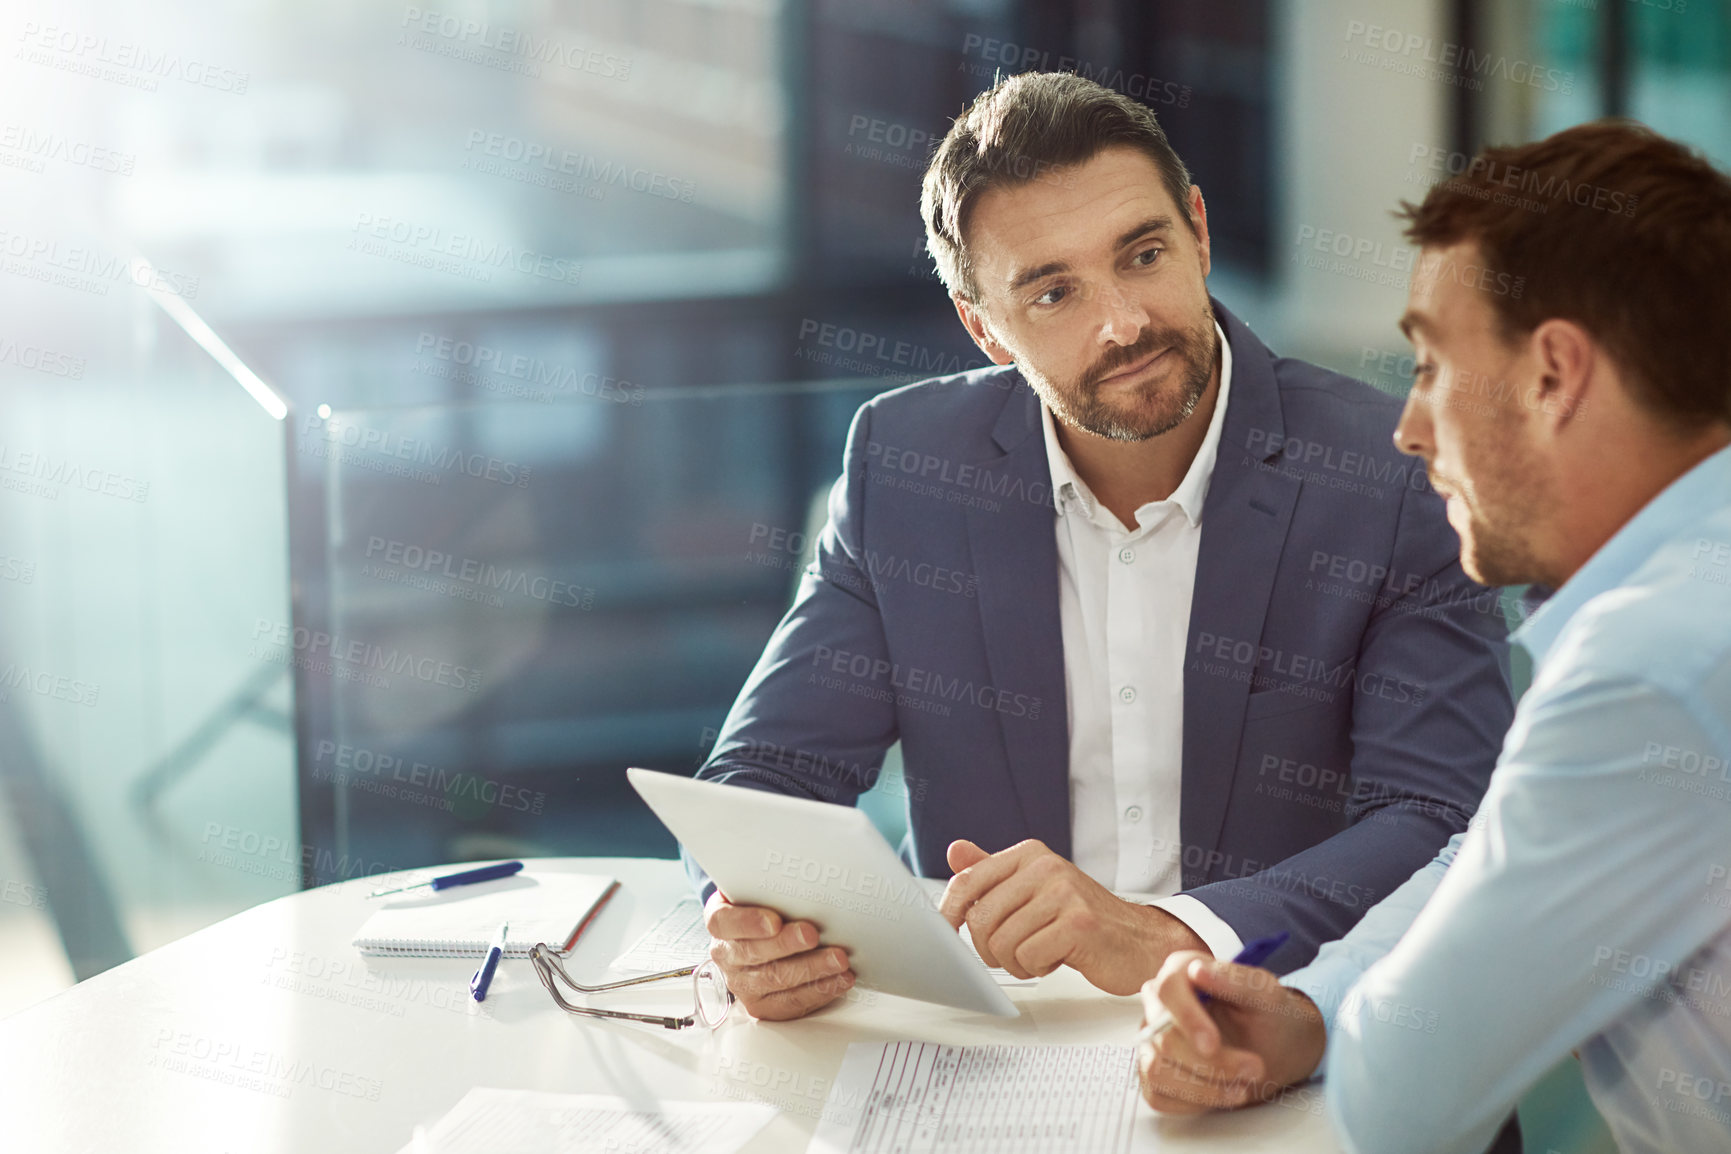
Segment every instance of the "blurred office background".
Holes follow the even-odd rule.
[[[852,411],[878,390],[980,363],[924,255],[916,192],[927,151],[969,99],[1003,72],[1076,68],[1153,106],[1209,199],[1218,295],[1277,349],[1404,391],[1395,204],[1455,170],[1482,142],[1531,138],[1607,113],[1629,114],[1731,163],[1731,0],[532,0],[20,3],[6,5],[0,92],[0,1015],[261,900],[360,873],[505,854],[672,853],[672,843],[622,785],[626,764],[693,770],[794,587]],[[1591,1150],[1605,1141],[1565,1069],[1528,1100],[1529,1149]],[[869,804],[890,833],[902,821],[894,758]],[[1348,260],[1311,260],[1324,231],[1350,239]]]

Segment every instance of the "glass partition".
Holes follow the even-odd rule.
[[[298,509],[322,518],[323,534],[296,534],[297,618],[257,622],[261,661],[294,669],[303,722],[299,783],[310,885],[384,868],[480,857],[567,853],[672,855],[674,842],[624,782],[629,765],[690,773],[704,759],[718,726],[790,600],[822,523],[852,413],[885,384],[875,381],[635,392],[533,403],[316,410],[292,421]],[[881,809],[890,833],[899,837],[899,806]]]
[[[181,323],[209,337],[182,298],[164,294],[157,271],[61,219],[38,254],[6,261],[0,281],[0,697],[0,955],[0,1014],[238,910],[295,888],[294,870],[272,870],[260,847],[294,841],[290,684],[280,670],[262,670],[251,654],[250,622],[288,613],[284,423],[218,357],[220,343],[199,344]],[[75,250],[110,264],[74,276],[50,267]]]

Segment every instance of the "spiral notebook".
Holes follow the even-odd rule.
[[[569,949],[619,885],[611,876],[565,873],[524,873],[508,878],[421,895],[403,895],[371,914],[351,942],[362,954],[423,957],[484,957],[502,922],[510,923],[504,957],[526,958],[531,946],[541,941],[562,950]]]

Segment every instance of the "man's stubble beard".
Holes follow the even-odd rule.
[[[1201,324],[1191,329],[1143,329],[1134,343],[1114,348],[1081,375],[1076,384],[1064,390],[1021,361],[1017,366],[1054,414],[1067,424],[1108,439],[1124,442],[1140,442],[1168,433],[1194,414],[1213,377],[1219,354],[1211,306],[1204,306]],[[1099,397],[1100,380],[1160,349],[1169,347],[1178,361],[1175,392],[1162,381],[1138,386],[1136,412],[1129,413]]]
[[[1518,585],[1545,580],[1544,566],[1532,547],[1532,531],[1539,519],[1539,511],[1556,507],[1550,481],[1527,461],[1520,440],[1510,430],[1485,438],[1471,455],[1480,463],[1475,477],[1442,477],[1443,485],[1454,492],[1473,495],[1472,501],[1465,501],[1471,543],[1464,543],[1462,563],[1474,580],[1486,586]]]

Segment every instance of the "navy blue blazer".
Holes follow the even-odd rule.
[[[1392,447],[1399,402],[1346,376],[1273,354],[1217,301],[1213,304],[1233,352],[1233,377],[1217,460],[1205,499],[1184,672],[1180,849],[1184,889],[1248,940],[1285,928],[1293,938],[1269,964],[1281,973],[1308,962],[1322,943],[1342,936],[1370,906],[1426,864],[1476,810],[1512,715],[1505,623],[1496,592],[1474,584],[1458,565],[1458,541],[1420,463]],[[886,748],[901,740],[910,831],[902,852],[918,874],[947,878],[946,845],[965,837],[994,852],[1031,837],[1071,857],[1066,693],[1052,494],[1038,398],[1012,365],[920,382],[876,397],[856,414],[815,560],[729,715],[700,777],[849,804],[875,782]]]

